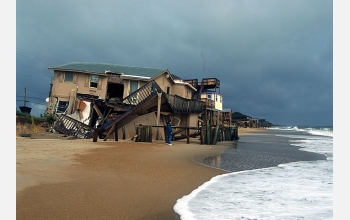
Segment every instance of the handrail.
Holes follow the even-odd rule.
[[[156,92],[162,92],[161,88],[160,88],[156,82],[152,80],[145,85],[141,87],[132,93],[128,96],[124,98],[121,102],[125,104],[135,106],[137,105],[150,95],[151,93]]]
[[[191,112],[195,113],[199,113],[203,112],[203,103],[199,101],[195,100],[186,99],[181,97],[177,95],[172,95],[167,93],[163,93],[171,107],[175,113],[191,113]]]
[[[138,107],[144,103],[147,100],[157,95],[157,92],[163,92],[156,82],[155,81],[151,81],[146,84],[135,91],[128,96],[124,98],[121,102],[127,105],[133,106],[129,109],[129,110],[120,115],[119,117],[109,124],[104,128],[106,130],[110,128],[115,124],[123,119]]]
[[[205,98],[201,98],[200,101],[202,101],[204,103],[204,107],[207,108],[213,108],[214,110],[215,106],[215,101],[210,99]]]
[[[129,110],[125,112],[112,122],[103,128],[106,130],[110,128],[115,124],[123,119],[138,107],[151,98],[157,95],[157,93],[161,93],[167,100],[174,113],[199,113],[203,112],[203,104],[201,101],[193,100],[186,99],[176,95],[171,95],[163,91],[156,82],[152,80],[132,93],[121,101],[122,103],[127,105],[132,106]]]
[[[84,138],[88,139],[92,137],[94,130],[95,129],[75,119],[63,114],[56,114],[57,119],[54,124],[53,127],[54,130],[69,136],[72,136],[76,138]]]

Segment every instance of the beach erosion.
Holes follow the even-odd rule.
[[[96,142],[89,139],[54,138],[37,135],[38,138],[16,137],[16,219],[164,219],[180,219],[178,215],[173,208],[177,200],[190,193],[205,182],[218,175],[226,173],[226,171],[205,166],[196,162],[201,158],[208,156],[218,155],[228,147],[232,145],[232,141],[219,142],[215,145],[201,145],[198,138],[191,138],[189,144],[184,140],[174,141],[172,146],[168,146],[164,141],[142,142],[136,142],[129,140],[110,140],[104,141],[100,139]],[[246,135],[252,135],[257,131],[261,133],[264,129],[250,129],[239,129],[239,136]]]

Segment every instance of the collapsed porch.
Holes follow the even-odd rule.
[[[214,144],[218,138],[222,140],[233,140],[238,138],[238,134],[230,124],[223,124],[219,125],[219,116],[214,119],[210,116],[217,115],[221,113],[215,113],[215,110],[205,108],[209,105],[200,100],[196,100],[186,99],[179,96],[166,93],[161,89],[155,81],[151,81],[122,100],[114,102],[102,102],[97,100],[91,101],[90,126],[89,135],[82,136],[82,135],[75,137],[92,138],[95,143],[99,138],[105,141],[113,137],[117,142],[119,137],[126,139],[133,138],[138,135],[137,130],[138,126],[151,126],[150,137],[148,140],[156,139],[157,140],[166,140],[164,130],[162,128],[166,121],[171,117],[175,135],[173,140],[199,136],[204,144]],[[66,129],[64,124],[56,123],[53,128],[68,135],[74,134],[70,131],[76,129],[72,128]],[[188,122],[190,115],[195,115],[197,121],[195,126],[191,126]],[[59,120],[62,118],[66,118],[66,115],[60,115]],[[136,137],[135,141],[141,140]]]

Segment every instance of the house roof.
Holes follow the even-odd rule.
[[[222,109],[222,112],[231,112],[233,110],[231,109]]]
[[[115,73],[123,73],[126,75],[132,75],[148,77],[152,78],[152,77],[156,76],[165,71],[167,71],[167,69],[154,68],[140,67],[122,65],[114,64],[101,63],[85,62],[70,62],[72,63],[68,63],[56,66],[50,67],[47,69],[51,70],[74,71],[84,72],[91,73],[105,74],[105,71],[109,71]]]
[[[174,74],[171,74],[172,78],[175,80],[180,80],[182,79],[178,76]]]
[[[235,112],[233,113],[232,114],[232,119],[245,119],[249,117],[251,117],[246,115],[245,115],[239,112]]]

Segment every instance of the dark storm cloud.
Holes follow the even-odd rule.
[[[220,92],[224,95],[224,107],[258,118],[263,118],[273,123],[295,125],[332,125],[333,121],[333,2],[329,0],[306,0],[289,1],[285,0],[241,1],[55,1],[30,1],[18,0],[16,7],[17,95],[22,95],[24,87],[43,94],[34,97],[45,99],[48,95],[49,87],[53,73],[46,68],[51,66],[74,61],[88,61],[147,67],[166,68],[172,73],[187,79],[194,78],[217,77],[221,82]],[[43,114],[45,105],[37,111]],[[17,102],[17,107],[23,103]]]

